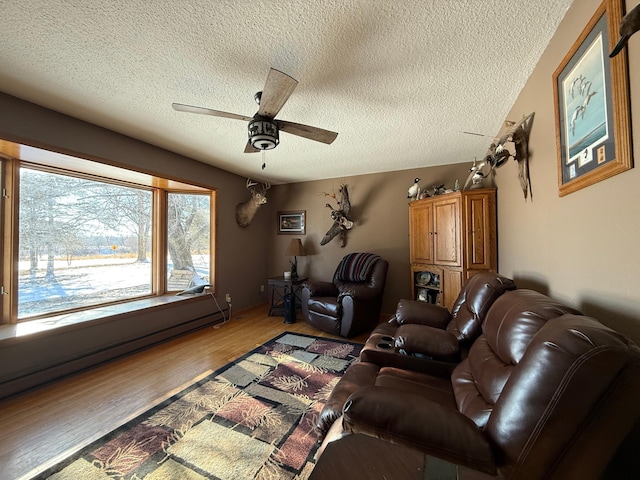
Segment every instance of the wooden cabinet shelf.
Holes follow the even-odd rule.
[[[442,302],[442,293],[441,286],[442,272],[441,268],[429,267],[417,264],[412,266],[412,280],[413,298],[423,301],[440,305]]]
[[[497,271],[496,224],[496,189],[479,189],[462,192],[455,192],[415,201],[409,203],[410,255],[413,298],[442,305],[450,309],[458,295],[464,281],[474,274],[483,271]]]

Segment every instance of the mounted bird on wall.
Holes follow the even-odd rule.
[[[494,142],[490,146],[487,153],[482,161],[477,165],[475,159],[464,187],[465,191],[470,183],[473,183],[472,188],[479,188],[484,178],[488,177],[493,170],[505,164],[510,157],[514,158],[518,164],[518,176],[525,200],[528,196],[532,198],[532,192],[529,172],[528,157],[529,156],[528,147],[529,136],[535,112],[532,112],[517,123],[513,123],[507,132]],[[512,154],[504,145],[510,142],[514,143],[515,149],[515,154]]]
[[[469,171],[470,172],[465,182],[463,189],[464,190],[479,188],[482,188],[484,179],[488,177],[493,170],[494,167],[485,161],[478,162],[474,157],[474,161]]]
[[[343,247],[346,245],[346,232],[352,228],[354,224],[350,217],[351,211],[351,206],[347,186],[346,184],[341,184],[338,191],[340,198],[334,193],[323,193],[324,196],[328,196],[336,200],[338,209],[334,209],[328,202],[325,206],[331,210],[330,214],[333,221],[332,225],[320,242],[320,245],[324,245],[330,242],[335,236],[340,235],[340,246]]]
[[[622,49],[627,43],[629,38],[640,29],[640,3],[621,19],[619,30],[620,39],[608,57],[614,58]]]

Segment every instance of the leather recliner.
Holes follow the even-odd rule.
[[[345,401],[358,385],[373,383],[375,376],[381,367],[394,367],[448,378],[455,367],[467,354],[469,347],[482,332],[482,324],[490,308],[501,295],[516,288],[515,282],[511,279],[492,272],[483,272],[475,275],[466,282],[455,303],[451,313],[446,308],[424,302],[402,299],[398,304],[396,312],[387,323],[379,325],[369,337],[360,353],[360,365],[347,371],[325,405],[316,425],[319,432],[324,435],[332,423],[340,414]],[[359,378],[349,381],[352,375]]]
[[[482,334],[473,344],[466,359],[456,367],[450,379],[389,367],[377,368],[366,362],[349,366],[362,369],[360,378],[352,372],[350,382],[360,383],[345,403],[342,418],[335,422],[324,443],[348,434],[363,434],[410,447],[455,465],[457,478],[487,479],[491,478],[532,480],[577,478],[596,479],[603,471],[618,446],[640,416],[640,349],[623,335],[540,294],[529,290],[514,290],[498,298],[486,317]]]
[[[378,324],[388,268],[388,262],[377,255],[366,253],[352,253],[343,257],[334,274],[332,282],[308,280],[303,286],[301,293],[301,306],[305,321],[319,330],[344,337],[351,337],[372,329]]]
[[[390,366],[434,373],[437,368],[448,375],[459,361],[466,357],[469,348],[482,331],[482,324],[491,306],[503,293],[516,289],[516,283],[511,279],[493,272],[481,272],[470,278],[464,285],[450,312],[444,307],[419,301],[404,299],[399,301],[395,315],[386,323],[379,326],[372,332],[360,354],[361,361],[374,363],[380,366]]]
[[[531,290],[523,289],[506,292],[496,299],[487,313],[482,328],[483,332],[488,324],[505,323],[511,325],[517,325],[522,331],[518,341],[527,342],[532,334],[547,320],[566,314],[581,314],[576,310],[566,306],[542,294]],[[362,361],[349,366],[329,396],[316,422],[316,428],[322,437],[340,415],[349,396],[361,387],[375,385],[378,381],[378,376],[382,371],[388,376],[389,372],[411,376],[415,371],[395,366]],[[428,362],[419,371],[428,374],[431,379],[429,385],[434,386],[434,392],[451,389],[451,380],[462,363],[469,364],[470,348],[468,357],[459,364],[439,362]],[[476,359],[471,359],[476,368],[483,368],[484,360],[477,353]],[[482,334],[473,344],[472,349],[478,352],[476,344],[484,338]],[[443,368],[443,363],[448,368]]]

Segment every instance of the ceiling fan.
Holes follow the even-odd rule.
[[[298,81],[278,70],[270,68],[263,91],[255,93],[254,97],[259,106],[258,112],[252,117],[205,108],[177,103],[172,104],[173,108],[178,111],[235,119],[249,122],[248,127],[248,140],[244,152],[251,153],[272,149],[279,145],[279,131],[281,130],[288,133],[327,144],[331,144],[339,134],[330,131],[302,124],[281,120],[274,118],[278,113],[296,88]]]

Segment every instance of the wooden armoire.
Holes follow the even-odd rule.
[[[496,212],[496,190],[492,188],[453,192],[410,202],[409,207],[409,224],[412,294],[414,299],[442,305],[450,310],[458,296],[464,282],[476,273],[483,271],[497,271]]]

